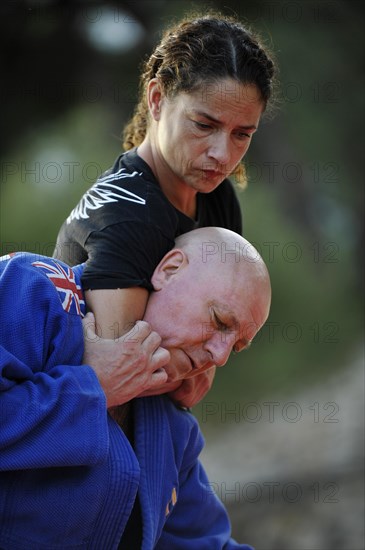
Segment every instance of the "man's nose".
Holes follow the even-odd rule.
[[[234,338],[231,334],[223,333],[217,333],[206,342],[206,349],[210,354],[214,363],[217,367],[224,366],[226,363],[231,353],[234,343]]]
[[[229,136],[223,132],[219,132],[212,137],[212,142],[209,149],[208,154],[209,158],[212,159],[221,165],[225,165],[229,163],[230,157],[230,149]]]

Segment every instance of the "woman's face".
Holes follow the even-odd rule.
[[[172,181],[179,181],[197,191],[205,193],[213,191],[234,169],[248,150],[253,133],[257,130],[264,105],[256,85],[243,85],[231,79],[225,79],[214,83],[204,85],[194,92],[186,93],[179,93],[175,98],[169,99],[160,94],[153,117],[157,122],[155,143],[158,160],[172,177]]]

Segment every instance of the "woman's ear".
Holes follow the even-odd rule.
[[[155,291],[161,290],[166,283],[167,283],[183,269],[189,264],[188,259],[186,254],[183,250],[179,249],[173,249],[166,254],[158,265],[155,269],[151,279],[151,281]]]
[[[161,105],[163,97],[163,92],[159,80],[156,78],[154,78],[149,81],[147,89],[147,100],[150,113],[153,119],[157,121],[160,119],[161,109]]]

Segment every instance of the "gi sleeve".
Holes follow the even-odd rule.
[[[109,443],[105,396],[94,371],[88,365],[80,365],[83,353],[83,342],[81,318],[77,315],[68,315],[63,309],[53,283],[25,260],[13,258],[4,269],[0,269],[0,290],[1,296],[0,321],[0,470],[8,470],[96,464],[106,459]]]
[[[198,457],[203,444],[200,431],[197,425],[192,431],[190,440],[186,448],[184,460],[180,473],[179,488],[176,503],[166,522],[161,536],[156,546],[156,550],[168,550],[172,548],[176,550],[254,550],[250,545],[236,543],[231,537],[231,525],[225,508],[212,489],[205,471]]]

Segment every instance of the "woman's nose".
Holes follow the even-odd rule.
[[[230,157],[230,151],[229,136],[222,132],[214,135],[213,140],[209,149],[208,154],[209,158],[214,160],[220,165],[225,165],[229,163]]]

